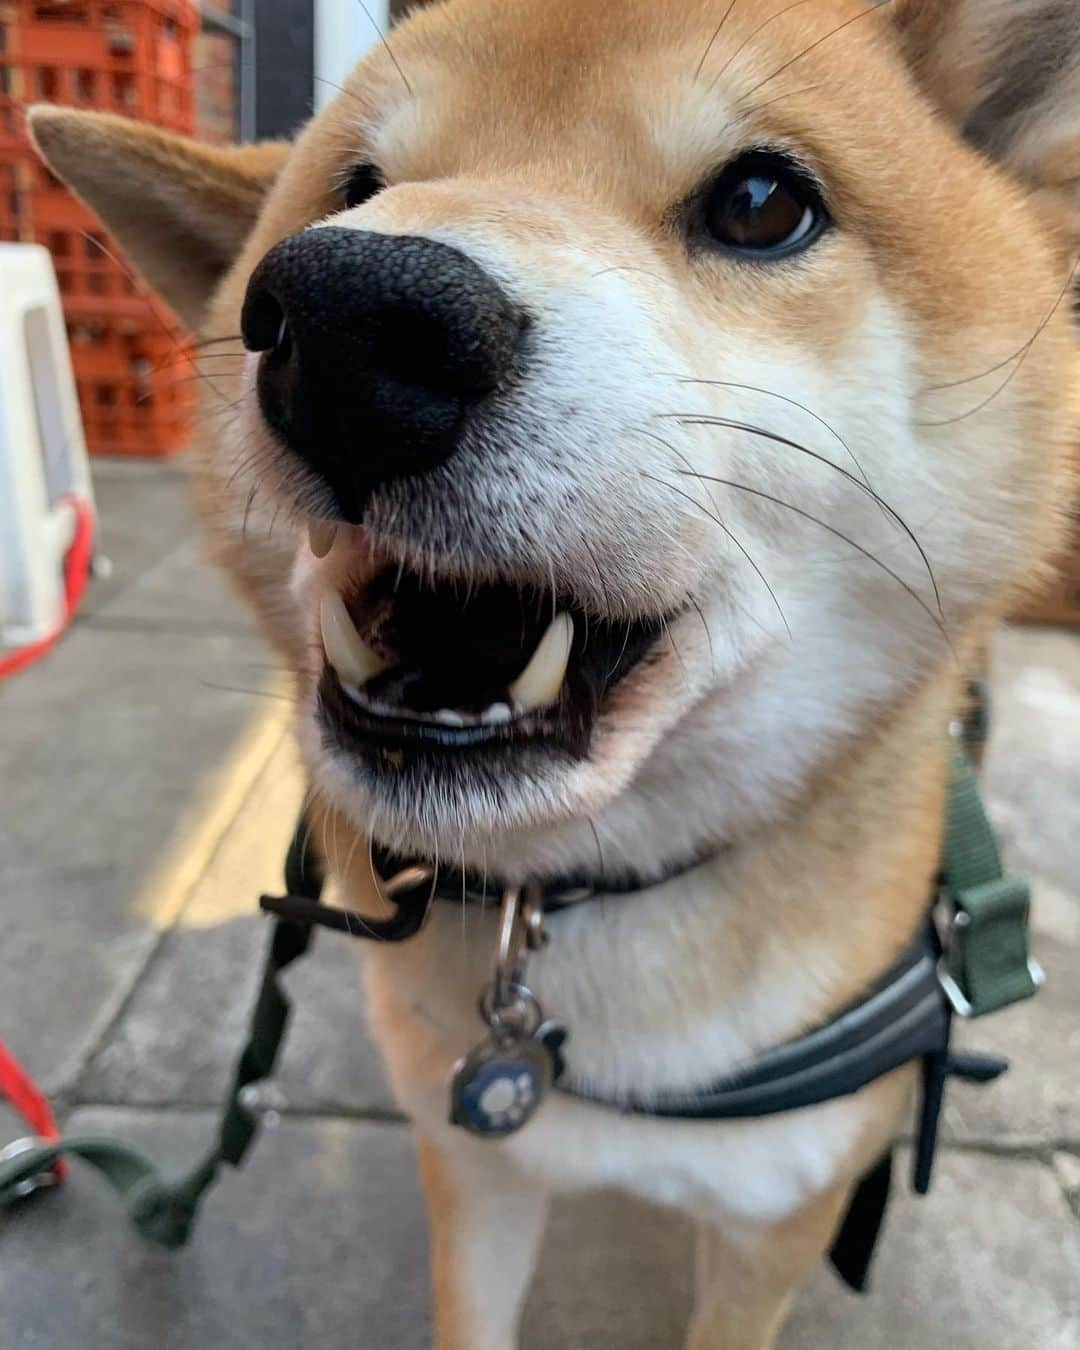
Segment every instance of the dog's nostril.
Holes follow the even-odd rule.
[[[244,345],[252,352],[277,351],[287,342],[291,347],[291,337],[287,318],[283,307],[269,290],[263,288],[248,297],[244,307],[241,326]]]

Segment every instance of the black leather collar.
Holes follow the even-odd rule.
[[[687,860],[680,861],[654,872],[611,876],[580,873],[564,874],[549,877],[538,883],[547,914],[606,895],[625,895],[649,889],[674,879],[703,864],[719,852],[719,848],[709,848]],[[497,903],[507,888],[506,882],[456,866],[436,867],[433,898],[459,904],[466,902],[490,904]],[[400,856],[376,844],[372,849],[372,862],[379,877],[391,877],[413,864],[415,860]]]
[[[416,935],[423,927],[434,901],[496,905],[507,888],[506,882],[457,867],[437,866],[429,879],[396,891],[392,897],[397,911],[388,919],[371,919],[335,906],[327,906],[292,887],[286,896],[261,896],[259,905],[263,911],[301,923],[318,925],[365,941],[402,942]],[[547,878],[538,883],[545,913],[550,914],[604,896],[634,894],[661,885],[704,864],[721,850],[714,848],[655,873],[608,877],[565,874]],[[432,868],[373,843],[371,860],[375,875],[384,882],[418,866]]]

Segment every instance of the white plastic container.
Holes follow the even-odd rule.
[[[0,244],[0,652],[43,639],[59,625],[64,611],[63,561],[72,537],[75,516],[64,498],[72,494],[94,506],[83,431],[58,288],[49,252],[38,245]]]

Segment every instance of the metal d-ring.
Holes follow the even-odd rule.
[[[513,983],[507,991],[507,1001],[496,1005],[494,986],[489,984],[480,994],[477,1006],[482,1019],[496,1036],[510,1035],[516,1038],[530,1037],[544,1019],[536,996],[525,985]]]

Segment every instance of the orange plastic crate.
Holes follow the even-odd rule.
[[[196,370],[187,355],[190,351],[182,332],[173,331],[151,319],[150,325],[135,318],[68,318],[68,333],[87,442],[95,454],[164,456],[183,448],[189,434],[195,396]]]
[[[194,128],[193,39],[198,26],[197,7],[188,0],[9,0],[0,11],[4,39],[0,51],[0,143],[21,143],[21,112],[29,102],[44,101],[119,113],[179,132],[190,133]]]
[[[43,243],[52,254],[72,342],[72,354],[88,446],[92,453],[164,455],[181,448],[187,439],[194,396],[193,368],[177,354],[185,338],[179,322],[138,280],[94,215],[46,170],[29,144],[25,131],[25,105],[39,100],[115,112],[181,133],[191,133],[194,123],[192,52],[199,15],[190,0],[0,0],[0,240]]]

